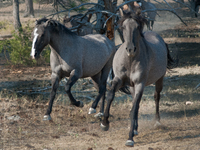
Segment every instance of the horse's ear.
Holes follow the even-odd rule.
[[[124,14],[122,9],[120,8],[119,7],[119,12],[121,17],[123,17]]]
[[[35,25],[37,25],[38,24],[38,20],[36,18]]]
[[[46,21],[45,26],[56,26],[54,27],[58,26],[58,22],[50,19],[51,20]]]

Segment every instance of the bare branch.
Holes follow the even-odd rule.
[[[163,0],[172,10],[173,8],[166,0]]]
[[[111,16],[107,18],[103,26],[103,28],[105,28],[107,21],[115,15],[109,15]]]
[[[164,6],[165,8],[166,6],[166,5],[162,3],[157,1],[158,0],[153,0],[159,4]]]
[[[197,89],[200,87],[200,83],[194,88]]]
[[[68,14],[69,17],[70,15],[70,11],[71,11],[85,5],[98,5],[104,7],[103,5],[96,3],[86,3],[82,4],[76,7],[70,8],[72,9],[60,11],[53,14],[51,14],[45,17],[48,17],[56,15],[60,13],[61,13],[69,11]]]
[[[186,4],[176,0],[173,0],[173,1],[181,4],[189,8],[191,11],[195,12],[190,6]]]
[[[181,21],[183,23],[187,26],[187,25],[182,19],[176,12],[173,8],[172,10],[170,9],[146,9],[148,10],[144,10],[141,12],[154,11],[167,11],[171,12],[177,16]]]
[[[68,16],[70,16],[70,11],[71,11],[78,8],[83,6],[86,5],[98,5],[103,7],[105,6],[97,3],[84,3],[80,5],[72,8],[68,10],[69,12],[68,11]]]
[[[95,99],[89,96],[82,95],[80,96],[76,96],[76,98],[83,98],[81,97],[86,98],[90,100],[94,101]]]

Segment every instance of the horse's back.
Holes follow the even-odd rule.
[[[160,35],[153,31],[148,31],[144,32],[143,36],[144,34],[144,38],[147,44],[148,43],[150,45],[154,46],[165,45],[165,43],[163,39]]]
[[[82,42],[84,42],[85,45],[87,42],[88,47],[89,45],[92,46],[88,48],[95,49],[95,53],[97,53],[101,55],[110,55],[113,51],[115,48],[113,47],[115,47],[114,43],[105,36],[100,34],[89,34],[85,36],[82,37],[86,40]],[[90,51],[89,49],[85,49],[85,50]],[[104,54],[101,53],[103,52]]]
[[[88,76],[92,74],[97,74],[106,64],[109,60],[111,62],[115,52],[115,47],[114,43],[104,36],[99,34],[90,34],[82,37],[80,45],[81,45],[82,53],[83,57],[82,58],[82,65],[84,69],[83,72],[83,77]]]
[[[156,33],[151,31],[148,31],[144,33],[144,37],[146,44],[147,49],[149,57],[149,64],[148,62],[149,67],[148,69],[149,71],[148,76],[148,80],[146,84],[147,85],[148,85],[155,82],[156,81],[161,77],[165,75],[167,67],[167,48],[165,43],[161,36]]]

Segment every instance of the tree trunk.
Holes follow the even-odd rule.
[[[107,21],[106,26],[107,27],[106,34],[109,39],[113,41],[114,39],[114,22],[115,16],[112,17]],[[117,0],[112,0],[114,1],[110,0],[104,0],[105,8],[105,10],[107,10],[113,13],[116,13],[115,10],[117,4]],[[109,17],[108,14],[107,16],[106,14],[106,21]]]
[[[19,28],[21,27],[21,24],[19,16],[19,1],[17,0],[13,0],[13,11],[14,23],[14,27],[16,31],[20,29]]]
[[[58,5],[58,0],[53,0],[53,6],[55,11],[58,12],[58,8],[59,10]],[[59,19],[59,14],[57,14],[57,18]]]
[[[24,15],[24,17],[30,17],[28,16],[33,17],[34,17],[34,13],[33,4],[33,0],[25,0],[26,8]]]
[[[94,28],[96,31],[96,33],[103,34],[105,34],[106,30],[103,26],[104,26],[105,19],[102,13],[96,13],[96,17],[97,21],[95,25],[95,28]],[[95,6],[95,10],[100,11],[104,10],[104,7],[97,5]],[[98,4],[104,5],[104,0],[98,0]]]

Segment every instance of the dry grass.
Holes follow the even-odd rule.
[[[0,133],[2,141],[0,148],[9,149],[46,149],[86,149],[91,146],[94,149],[99,149],[103,145],[107,147],[116,147],[114,143],[110,145],[107,140],[105,141],[106,138],[115,140],[119,142],[114,136],[116,133],[116,136],[124,141],[127,137],[129,126],[129,112],[132,106],[131,98],[126,99],[126,101],[122,103],[123,102],[114,103],[111,109],[112,117],[110,119],[111,124],[109,132],[100,132],[100,120],[93,117],[93,115],[88,115],[87,113],[91,105],[91,102],[87,104],[82,108],[78,108],[61,103],[58,96],[55,102],[52,114],[53,121],[47,122],[42,121],[44,113],[47,107],[46,102],[41,102],[39,97],[34,99],[24,96],[19,98],[14,95],[0,99],[0,116],[1,120],[0,125]],[[173,101],[169,101],[162,97],[162,101],[160,107],[163,127],[157,129],[153,129],[153,121],[155,108],[153,99],[152,98],[152,90],[148,89],[149,93],[144,96],[140,106],[139,125],[139,130],[140,134],[136,139],[136,147],[140,146],[141,147],[145,145],[145,139],[148,140],[153,137],[155,138],[147,143],[152,143],[159,140],[159,134],[164,139],[174,141],[187,138],[188,136],[195,137],[200,135],[197,133],[200,128],[199,123],[191,124],[191,122],[195,117],[199,115],[200,111],[199,107],[200,103],[199,101],[194,101],[193,105],[186,105],[183,103],[185,99],[181,102]],[[121,93],[117,93],[117,98],[125,96]],[[167,94],[173,94],[174,90],[169,90]],[[196,132],[192,132],[195,130],[191,128],[196,128]],[[178,118],[173,123],[174,118]],[[75,142],[81,142],[77,145]],[[186,131],[184,134],[181,130]],[[185,89],[180,89],[186,92]],[[180,126],[175,128],[176,125]],[[189,131],[188,128],[193,130]],[[146,123],[150,125],[148,127]]]
[[[72,91],[75,91],[73,94],[78,100],[82,100],[85,104],[83,108],[79,108],[69,105],[69,100],[66,95],[63,86],[60,86],[54,104],[51,116],[54,121],[43,121],[43,116],[47,108],[47,103],[49,99],[49,95],[50,89],[45,90],[46,94],[32,94],[28,92],[31,88],[42,89],[50,86],[50,75],[51,71],[49,66],[44,67],[16,68],[9,66],[0,65],[0,91],[0,149],[13,150],[19,149],[20,150],[32,149],[37,150],[45,149],[52,150],[85,150],[89,149],[98,150],[110,149],[119,150],[131,149],[124,146],[125,142],[127,138],[130,126],[129,112],[132,106],[132,98],[120,92],[116,92],[116,97],[111,108],[110,127],[109,132],[102,132],[99,125],[101,121],[87,114],[92,102],[97,93],[88,79],[80,80],[73,87]],[[200,46],[197,38],[183,38],[179,39],[177,29],[188,30],[189,27],[184,27],[181,25],[176,26],[176,31],[172,26],[179,24],[177,20],[170,22],[175,17],[169,16],[157,18],[154,29],[159,31],[167,27],[167,30],[163,31],[162,37],[166,36],[171,51],[178,51],[180,61],[178,67],[167,72],[164,82],[164,87],[161,96],[160,106],[161,122],[161,127],[154,127],[154,121],[155,106],[153,96],[155,86],[153,85],[146,87],[140,104],[139,121],[139,135],[134,137],[135,143],[134,150],[164,150],[185,149],[200,150],[200,122],[199,118],[200,114],[200,90],[195,88],[200,82],[200,73],[199,60],[200,54],[199,50]],[[189,20],[191,29],[196,26],[197,20]],[[9,33],[12,29],[9,30],[10,22],[5,22],[9,25],[7,27],[3,21],[1,21],[7,29],[5,34]],[[11,16],[1,16],[0,20],[5,20],[5,17],[12,21]],[[22,19],[23,24],[26,24],[29,19]],[[167,33],[176,37],[176,39],[168,37]],[[192,102],[192,105],[185,105],[186,101]],[[33,24],[35,18],[30,18],[31,24]],[[0,35],[5,31],[0,28]],[[49,9],[43,13],[52,12]],[[0,13],[6,12],[3,8]],[[85,91],[85,93],[76,92],[78,91]],[[19,8],[22,14],[23,8]],[[99,111],[99,107],[97,107],[97,112]],[[191,34],[194,31],[190,30]],[[182,13],[188,17],[187,14]],[[168,18],[171,20],[166,20]]]

